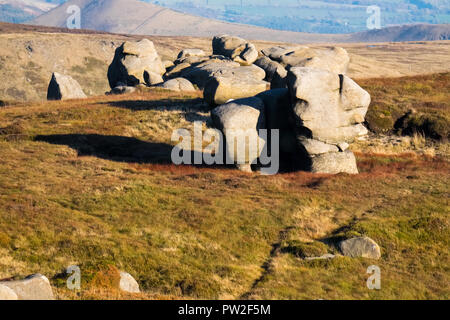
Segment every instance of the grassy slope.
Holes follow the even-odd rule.
[[[437,74],[412,77],[377,79],[368,79],[359,81],[360,85],[366,89],[372,95],[372,103],[367,118],[370,128],[374,131],[380,133],[392,133],[397,130],[401,133],[410,134],[416,131],[435,139],[448,140],[450,137],[450,73]],[[403,126],[396,122],[410,110],[415,110],[413,114],[403,121]]]
[[[0,278],[39,272],[52,277],[70,264],[80,264],[82,271],[82,290],[78,295],[63,289],[64,280],[52,280],[60,298],[127,298],[111,288],[117,273],[111,265],[134,275],[146,293],[130,297],[135,299],[196,298],[321,298],[325,299],[376,298],[449,298],[449,191],[447,183],[450,169],[447,161],[415,155],[391,156],[358,154],[360,176],[327,176],[299,172],[268,177],[241,173],[227,168],[176,167],[169,163],[170,138],[173,128],[190,127],[193,120],[207,120],[208,114],[198,95],[188,96],[157,91],[117,97],[98,97],[81,101],[51,102],[11,106],[0,110]],[[381,245],[383,257],[380,261],[340,258],[327,262],[305,262],[284,250],[288,241],[306,242],[331,239],[341,233],[369,235]],[[382,291],[369,291],[365,286],[367,266],[376,263],[382,269]],[[335,252],[332,240],[324,250]]]

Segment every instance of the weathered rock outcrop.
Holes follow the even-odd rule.
[[[304,46],[289,47],[285,46],[280,46],[271,48],[262,51],[263,54],[272,60],[278,62],[287,69],[298,67],[306,67],[325,70],[333,73],[344,74],[346,73],[350,62],[350,58],[346,50],[340,47],[324,48],[311,48]]]
[[[55,72],[53,74],[48,87],[47,98],[49,100],[58,100],[77,99],[81,99],[86,98],[86,96],[78,82],[72,78],[72,77]]]
[[[250,65],[254,63],[258,57],[259,54],[258,51],[254,45],[241,38],[227,35],[223,35],[214,37],[212,42],[213,50],[213,54],[218,55],[222,55],[230,58],[234,61],[239,63],[242,65]]]
[[[49,280],[45,276],[38,274],[27,277],[23,280],[15,281],[6,281],[0,282],[0,286],[5,286],[11,289],[17,296],[19,300],[55,300],[53,293]]]
[[[145,80],[150,72],[160,75],[164,74],[166,70],[154,46],[153,42],[147,39],[136,42],[125,42],[118,48],[116,50],[114,58],[108,70],[108,79],[111,88],[115,88],[118,83],[123,83],[129,86],[135,86],[139,84],[146,84]]]
[[[295,133],[299,147],[304,153],[306,166],[313,172],[330,173],[334,174],[341,172],[354,174],[358,172],[354,155],[347,148],[349,143],[353,142],[355,138],[363,136],[368,133],[367,129],[362,125],[370,103],[370,95],[352,80],[344,75],[337,74],[322,70],[309,68],[291,68],[287,77],[287,82],[291,98]]]
[[[251,165],[260,155],[265,145],[265,141],[259,137],[258,130],[265,129],[266,125],[264,102],[258,97],[252,97],[233,101],[216,108],[210,112],[214,126],[218,129],[222,131],[225,139],[225,150],[227,163],[235,163],[241,171],[251,172]]]

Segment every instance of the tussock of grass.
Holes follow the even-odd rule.
[[[372,97],[372,103],[366,118],[369,128],[376,133],[391,133],[396,132],[407,135],[412,135],[415,133],[419,133],[433,139],[442,140],[448,140],[449,136],[450,120],[450,73],[437,74],[398,78],[393,78],[367,79],[359,81],[360,85],[370,93]],[[412,110],[414,112],[407,113]]]

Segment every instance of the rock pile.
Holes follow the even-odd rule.
[[[294,131],[299,147],[304,154],[305,163],[310,171],[333,174],[342,172],[354,174],[358,172],[354,155],[348,149],[349,145],[355,138],[363,136],[368,133],[367,129],[362,125],[370,103],[370,95],[347,76],[318,69],[302,67],[290,68],[287,80],[294,120]]]
[[[254,45],[241,38],[227,35],[223,35],[214,37],[212,42],[213,52],[214,55],[221,55],[227,57],[240,64],[246,66],[251,65],[255,62],[259,55],[258,51]]]
[[[204,73],[204,77],[209,78],[204,89],[204,98],[210,105],[221,105],[210,112],[215,126],[225,135],[226,154],[232,154],[239,168],[245,171],[251,171],[251,164],[255,164],[265,145],[270,150],[269,144],[257,133],[260,129],[279,130],[279,149],[285,161],[294,168],[317,173],[347,173],[354,174],[358,173],[355,156],[348,148],[354,140],[367,134],[367,130],[363,125],[370,102],[370,95],[345,74],[350,60],[346,51],[342,48],[314,49],[302,46],[292,47],[278,46],[261,51],[261,56],[253,62],[265,74],[254,71],[253,76],[243,69],[253,66],[237,66],[230,62],[223,62]],[[214,52],[223,55],[241,63],[238,52],[243,52],[245,40],[224,36],[214,38],[213,43]],[[251,157],[247,154],[237,155],[230,149],[235,147],[229,138],[235,136],[235,132],[247,132],[245,139],[261,142],[256,146],[246,145],[246,149],[255,151],[256,157]],[[194,70],[204,69],[208,62],[202,62],[201,64],[190,68]],[[265,91],[259,82],[270,83],[271,90]]]
[[[351,142],[369,133],[363,125],[370,101],[370,95],[346,75],[350,60],[348,53],[343,48],[312,48],[304,46],[277,46],[258,51],[255,45],[241,38],[227,35],[213,37],[211,56],[201,49],[191,48],[180,51],[175,61],[162,62],[152,42],[146,39],[136,42],[124,42],[117,50],[108,71],[108,77],[113,94],[130,93],[138,86],[147,86],[180,92],[196,91],[196,87],[202,90],[204,99],[213,109],[211,114],[214,125],[224,133],[228,154],[243,171],[251,171],[251,164],[257,163],[263,149],[272,150],[273,144],[268,136],[275,130],[279,130],[279,150],[282,160],[292,169],[299,169],[320,173],[358,173],[355,156],[349,149]],[[76,86],[70,79],[54,74],[49,91],[49,97],[81,97]],[[257,141],[257,146],[246,146],[245,155],[239,152],[232,154],[235,139],[242,138],[243,131],[247,133],[244,140]],[[258,133],[262,128],[269,131],[264,138]],[[71,83],[71,88],[66,90],[64,83]],[[240,136],[236,138],[236,132],[240,132]]]
[[[270,88],[270,83],[264,80],[266,77],[266,72],[254,63],[258,59],[259,53],[255,46],[241,38],[224,35],[215,37],[212,42],[213,55],[207,56],[201,49],[190,49],[184,50],[179,53],[178,58],[164,76],[167,79],[182,77],[188,80],[204,91],[204,97],[206,102],[213,107],[223,104],[232,99],[248,98],[266,90]]]

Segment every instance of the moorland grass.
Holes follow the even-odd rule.
[[[96,97],[85,100],[14,105],[0,110],[0,277],[18,277],[37,272],[48,275],[60,299],[156,299],[191,298],[348,299],[449,298],[449,191],[447,182],[450,172],[447,160],[410,153],[401,155],[357,154],[361,175],[319,175],[297,172],[268,176],[247,174],[225,167],[174,166],[170,163],[171,137],[172,129],[191,128],[193,120],[207,121],[208,112],[198,93],[187,96],[158,90],[121,96]],[[328,252],[337,253],[332,240],[344,233],[370,236],[381,246],[382,258],[378,261],[340,257],[327,261],[305,261],[301,257]],[[118,269],[127,271],[137,279],[144,293],[139,295],[126,295],[116,289]],[[64,268],[76,264],[82,270],[82,289],[78,293],[65,289],[65,280],[60,275]],[[366,268],[372,264],[378,264],[382,271],[382,290],[368,291]]]

